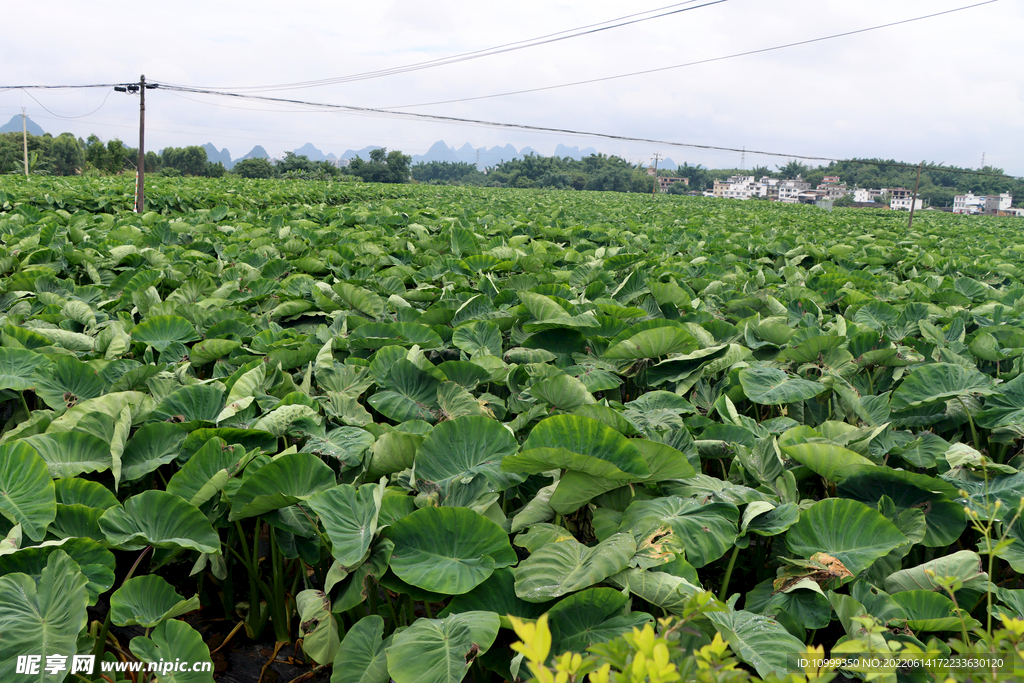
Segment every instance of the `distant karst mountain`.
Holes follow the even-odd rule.
[[[261,145],[256,145],[250,152],[239,159],[240,160],[244,159],[257,158],[265,158],[269,159],[270,155],[266,151]]]
[[[597,150],[592,147],[587,147],[582,150],[577,146],[568,147],[560,143],[555,147],[554,156],[561,157],[569,157],[578,160],[589,155],[597,154]]]
[[[219,162],[223,164],[225,168],[229,170],[233,168],[234,162],[231,157],[229,150],[225,147],[219,151],[213,144],[208,142],[203,147],[207,154],[208,162],[215,163]]]
[[[0,128],[0,133],[5,133],[14,132],[21,133],[23,129],[22,122],[22,118],[19,114],[11,117],[9,122]],[[26,127],[27,133],[36,136],[41,136],[45,134],[43,129],[29,117],[26,118]]]
[[[328,156],[324,154],[321,150],[317,148],[311,143],[307,143],[293,151],[296,156],[305,156],[313,161],[323,161],[328,159]]]
[[[364,160],[369,160],[369,153],[375,149],[382,148],[376,145],[372,145],[359,150],[348,149],[339,157],[342,159],[353,159],[357,156]]]
[[[426,153],[411,155],[413,164],[434,162],[465,163],[475,164],[481,170],[488,167],[493,167],[504,161],[519,160],[531,154],[545,156],[528,145],[518,150],[511,144],[489,147],[473,147],[468,141],[457,148],[439,140],[429,147]],[[340,155],[322,150],[311,143],[306,143],[292,152],[298,156],[305,156],[313,161],[346,159],[350,160],[358,156],[364,160],[369,160],[371,151],[382,148],[376,144],[358,150],[347,149]],[[241,159],[271,157],[260,144],[242,158],[231,161],[227,148],[218,152],[211,142],[204,146],[211,162],[221,161],[229,169]],[[555,146],[553,156],[566,157],[578,160],[599,152],[593,147],[568,146],[560,143]],[[665,158],[659,164],[659,168],[673,170],[678,167],[671,159]]]
[[[467,142],[457,149],[453,146],[449,146],[443,141],[438,141],[432,145],[426,153],[421,155],[412,155],[412,163],[449,162],[463,162],[475,164],[479,168],[492,167],[504,161],[509,161],[521,159],[531,154],[541,155],[533,148],[528,146],[518,150],[511,144],[500,146],[475,148]],[[560,144],[555,147],[554,156],[567,157],[578,159],[597,153],[594,148],[588,147],[581,150],[577,146],[570,147]]]

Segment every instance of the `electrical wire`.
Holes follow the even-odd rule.
[[[398,109],[450,104],[538,92],[589,84],[701,65],[795,47],[882,29],[923,20],[970,9],[997,2],[999,0],[987,0],[975,4],[913,18],[807,40],[737,53],[729,55],[673,65],[567,83],[471,97],[403,105],[388,105],[386,109]]]
[[[47,89],[77,89],[100,88],[111,88],[127,85],[124,83],[106,83],[104,84],[89,84],[67,85],[22,85],[0,86],[0,91],[6,90]]]
[[[674,147],[726,152],[812,161],[837,162],[849,161],[883,166],[915,168],[919,165],[894,162],[868,161],[853,159],[774,152],[722,146],[678,142],[579,130],[490,121],[413,112],[401,112],[384,109],[320,103],[250,94],[171,86],[159,83],[158,87],[163,90],[195,93],[234,98],[288,103],[341,111],[348,113],[380,116],[403,119],[424,120],[445,123],[466,124],[494,128],[525,130],[533,132],[555,133],[628,142],[637,142]],[[941,167],[922,166],[922,169],[970,175],[1001,177],[1015,179],[1019,177],[1002,174],[953,170]]]
[[[42,108],[53,116],[62,119],[76,119],[88,117],[94,114],[104,107],[110,95],[114,90],[110,89],[98,108],[88,113],[74,116],[63,116],[52,111],[44,105],[34,96],[26,90],[24,92]]]
[[[223,87],[203,86],[215,89],[233,91],[265,92],[320,87],[388,76],[458,63],[557,42],[677,14],[725,2],[728,0],[713,0],[701,5],[679,8],[682,5],[689,5],[698,0],[686,0],[686,1],[609,20],[524,40],[442,58],[374,71],[333,78],[293,83],[257,86],[231,86]],[[653,16],[633,19],[638,16],[669,10]],[[168,83],[184,87],[200,87]]]

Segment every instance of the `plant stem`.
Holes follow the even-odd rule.
[[[111,624],[111,615],[112,609],[108,608],[100,634],[94,646],[93,654],[98,660],[102,657]],[[126,581],[130,579],[146,554],[152,549],[152,546],[147,546],[139,555],[126,576],[121,585],[122,587]]]
[[[392,621],[392,632],[399,626],[399,618],[392,600],[388,591],[385,588],[384,594],[387,605]]]
[[[372,582],[372,585],[368,591],[368,606],[369,614],[376,615],[378,612],[379,586],[376,582]]]
[[[968,417],[969,422],[975,449],[979,451],[981,450],[980,439],[968,407],[961,397],[958,396],[957,399],[963,407]]]
[[[267,526],[270,543],[272,582],[272,595],[268,596],[268,608],[274,628],[276,642],[290,642],[290,621],[288,613],[287,597],[284,586],[283,556],[278,548],[276,540],[276,530],[268,524]]]
[[[727,597],[727,592],[731,576],[737,556],[741,547],[735,545],[725,572],[719,595],[720,600],[725,601]]]

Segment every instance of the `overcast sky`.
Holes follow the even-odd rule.
[[[933,18],[801,46],[632,77],[516,95],[428,106],[415,105],[549,86],[710,59],[871,27],[973,4],[971,0],[724,0],[693,0],[688,11],[536,47],[403,74],[310,88],[264,92],[269,96],[564,129],[695,144],[834,158],[876,157],[980,167],[981,161],[1024,176],[1024,2],[1004,0]],[[581,27],[671,5],[671,0],[641,2],[520,0],[500,3],[463,0],[347,2],[343,1],[151,2],[44,0],[4,7],[5,35],[0,47],[0,86],[30,84],[93,84],[146,80],[169,84],[233,88],[329,79],[438,59]],[[375,144],[417,155],[439,139],[454,146],[528,145],[546,155],[560,142],[646,162],[657,152],[676,161],[721,168],[741,166],[741,154],[580,136],[327,111],[212,96],[148,91],[146,149],[211,142],[238,158],[260,143],[275,158],[308,142],[334,154]],[[106,89],[0,91],[0,124],[25,109],[47,131],[138,142],[138,98]],[[783,165],[788,159],[747,153],[744,167]]]

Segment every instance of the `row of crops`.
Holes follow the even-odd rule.
[[[311,674],[336,683],[442,683],[529,678],[564,652],[591,653],[571,679],[604,662],[604,680],[673,680],[724,641],[735,660],[700,675],[786,677],[809,652],[951,652],[948,640],[976,641],[1008,618],[1024,619],[1021,439],[1024,434],[1024,246],[1018,220],[919,213],[910,231],[904,214],[688,198],[431,187],[157,179],[148,188],[149,213],[131,214],[132,185],[121,180],[4,179],[0,187],[0,681],[213,681],[213,673],[105,674],[43,668],[49,656],[96,655],[97,662],[212,661],[205,635],[212,622],[240,624],[230,637],[279,644],[300,640]],[[543,614],[551,629],[540,665],[527,669],[520,640]],[[662,633],[659,669],[636,667],[645,626]],[[873,674],[889,680],[927,680],[924,670],[891,668]],[[40,656],[38,672],[26,674],[25,655]]]

